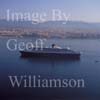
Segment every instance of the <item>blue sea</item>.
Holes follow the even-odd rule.
[[[55,38],[51,39],[47,39],[46,43],[45,44],[46,46],[50,46],[53,43],[57,44],[65,48],[68,46],[69,47],[73,50],[82,52],[81,53],[81,55],[80,60],[76,60],[76,61],[64,59],[62,60],[52,59],[28,58],[22,58],[20,55],[19,50],[13,51],[9,51],[7,48],[6,44],[7,42],[10,38],[17,39],[17,41],[35,41],[36,39],[31,37],[25,38],[5,37],[0,37],[0,96],[6,98],[10,100],[100,100],[100,39],[59,39]],[[48,78],[46,77],[52,78],[71,79],[84,79],[85,83],[85,87],[83,88],[22,88],[14,87],[16,88],[11,87],[11,84],[9,80],[8,76],[16,76],[27,75],[41,75],[41,77]],[[5,100],[7,99],[3,99],[1,100]]]

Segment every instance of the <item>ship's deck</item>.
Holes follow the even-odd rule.
[[[51,48],[46,48],[40,49],[42,48],[38,49],[40,48],[36,49],[30,50],[27,52],[32,52],[36,53],[34,52],[38,53],[40,52],[43,53],[75,53],[75,51],[64,49]]]
[[[44,49],[38,48],[38,49],[28,50],[30,51],[26,51],[24,52],[37,53],[48,53],[61,54],[78,54],[80,53],[72,50],[64,49],[52,48],[42,48]]]

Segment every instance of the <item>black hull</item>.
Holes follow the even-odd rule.
[[[51,58],[58,59],[77,59],[75,60],[80,59],[80,53],[74,53],[70,54],[72,53],[68,54],[66,54],[62,53],[64,54],[51,53],[38,53],[25,51],[20,51],[21,55],[21,57],[29,57],[40,58],[40,57],[44,58],[42,57],[47,58],[53,59]]]

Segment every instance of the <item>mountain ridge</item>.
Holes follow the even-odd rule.
[[[40,23],[34,22],[36,23],[32,23],[32,21],[14,21],[0,20],[0,33],[3,35],[4,34],[6,35],[7,33],[6,29],[7,30],[9,31],[8,35],[10,34],[10,30],[12,33],[12,30],[15,30],[16,31],[15,34],[11,33],[12,35],[33,35],[34,37],[34,34],[46,36],[50,37],[50,36],[54,37],[52,36],[56,37],[55,36],[59,37],[57,36],[61,37],[63,34],[65,37],[69,36],[67,37],[73,36],[71,37],[75,37],[75,35],[78,36],[85,36],[85,37],[89,35],[94,35],[95,38],[96,34],[98,37],[100,34],[100,23],[91,23],[79,21],[48,21]],[[6,34],[4,33],[3,33],[5,29],[6,33]]]

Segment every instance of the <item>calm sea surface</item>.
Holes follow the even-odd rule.
[[[82,54],[80,60],[76,61],[69,61],[65,59],[63,60],[41,59],[33,58],[25,59],[20,57],[20,54],[18,50],[12,52],[7,49],[6,44],[9,38],[0,38],[0,94],[2,97],[6,97],[10,99],[8,100],[36,100],[34,99],[45,100],[100,100],[100,39],[47,39],[46,43],[45,44],[46,46],[50,46],[53,43],[59,44],[60,46],[65,47],[69,46],[71,49],[82,52]],[[40,75],[45,78],[47,77],[52,78],[60,78],[65,79],[63,78],[72,79],[84,79],[85,83],[85,88],[54,88],[48,89],[44,88],[38,89],[40,88],[26,88],[28,89],[20,88],[12,88],[8,77],[10,75],[18,75],[16,76],[25,75]],[[20,39],[16,38],[19,41],[35,41],[35,39],[29,38]]]

